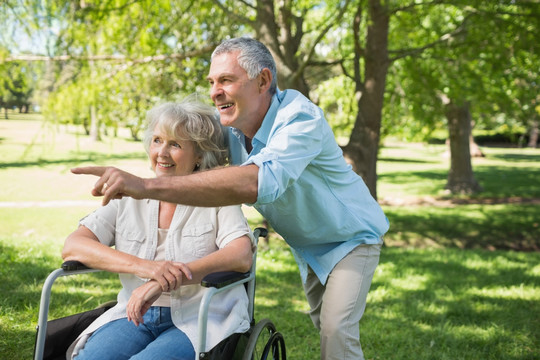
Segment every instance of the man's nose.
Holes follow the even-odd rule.
[[[221,87],[218,83],[215,83],[211,85],[210,92],[210,96],[213,100],[218,96],[223,93],[223,91]]]

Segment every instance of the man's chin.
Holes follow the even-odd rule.
[[[232,127],[234,127],[234,120],[236,119],[233,119],[227,116],[220,116],[220,121],[223,126]]]

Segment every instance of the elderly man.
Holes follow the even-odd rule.
[[[213,51],[208,78],[211,98],[219,112],[222,125],[228,127],[230,156],[233,166],[185,176],[142,179],[114,168],[94,167],[74,169],[74,173],[100,175],[93,191],[94,195],[104,197],[103,202],[120,197],[150,198],[189,205],[216,206],[245,203],[254,206],[269,222],[290,246],[298,264],[307,299],[311,308],[310,317],[320,333],[321,359],[363,359],[359,330],[359,322],[364,312],[367,296],[379,257],[384,233],[389,229],[388,220],[362,180],[346,162],[321,109],[295,90],[280,91],[276,84],[276,65],[268,49],[257,40],[242,37],[224,41]]]

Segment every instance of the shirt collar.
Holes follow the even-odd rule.
[[[253,139],[259,143],[266,144],[270,135],[270,133],[273,127],[276,116],[284,94],[285,93],[276,88],[276,93],[273,95],[270,106],[266,114],[260,127],[256,133]]]

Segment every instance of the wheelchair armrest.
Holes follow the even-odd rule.
[[[71,260],[70,261],[66,261],[62,264],[61,268],[65,271],[73,271],[84,270],[91,269],[79,261]]]
[[[247,278],[250,276],[250,272],[243,273],[239,272],[229,271],[224,272],[217,272],[209,274],[202,279],[201,285],[205,287],[210,287],[221,288],[225,286]]]

